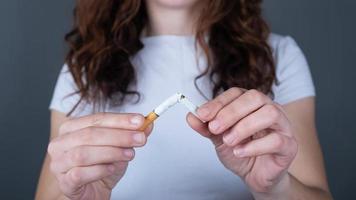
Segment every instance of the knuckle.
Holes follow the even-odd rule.
[[[230,104],[229,109],[229,114],[232,116],[241,116],[242,112],[241,114],[241,110],[238,106],[238,102],[239,101],[235,100]]]
[[[59,135],[61,135],[65,134],[66,130],[67,130],[69,125],[69,121],[67,121],[63,123],[60,125],[58,132],[59,130]]]
[[[80,149],[78,149],[71,151],[71,153],[69,154],[69,158],[72,163],[79,165],[84,164],[86,159],[86,156],[83,150],[82,152]]]
[[[265,98],[264,94],[263,94],[259,91],[255,89],[252,89],[247,92],[248,96],[251,101],[254,101],[260,104],[263,104],[265,102]]]
[[[107,113],[102,112],[101,113],[97,113],[92,116],[91,123],[93,125],[99,125],[101,124],[103,119],[105,118],[106,114]]]
[[[54,138],[48,145],[47,150],[48,154],[52,157],[56,152],[57,151],[57,147],[58,145],[57,144],[59,139],[58,138]]]
[[[243,120],[239,123],[238,122],[237,128],[236,126],[238,132],[239,132],[243,133],[248,131],[251,125],[249,121]]]
[[[49,143],[49,144],[47,148],[47,151],[50,156],[52,156],[55,151],[55,148],[53,142]]]
[[[224,122],[228,119],[234,119],[239,116],[240,116],[241,112],[237,106],[236,105],[236,101],[233,101],[232,103],[226,106],[219,111],[217,115],[217,118],[222,119],[219,121]]]
[[[121,124],[124,126],[132,127],[131,126],[132,124],[131,119],[134,118],[138,117],[142,123],[143,120],[144,122],[145,117],[143,115],[134,113],[129,113],[131,114],[122,114],[118,115],[113,119],[116,123]]]
[[[260,96],[260,92],[258,90],[254,89],[250,89],[249,91],[248,89],[248,93],[252,96],[250,97],[256,97]]]
[[[219,99],[217,99],[213,101],[213,104],[215,108],[222,108],[224,106],[223,102]]]
[[[80,185],[81,181],[81,176],[80,169],[78,168],[73,168],[73,169],[69,171],[67,175],[68,175],[68,181],[69,181],[71,185],[76,186]]]
[[[267,112],[269,117],[274,121],[278,120],[278,118],[279,118],[281,114],[278,108],[277,108],[273,105],[266,105],[265,107],[267,111],[265,112]]]
[[[235,93],[241,93],[241,89],[237,87],[233,87],[229,89],[230,92]]]
[[[280,149],[284,146],[285,142],[284,138],[280,135],[279,134],[275,134],[274,137],[274,146],[276,149]]]

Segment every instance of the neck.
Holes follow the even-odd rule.
[[[147,7],[147,11],[149,19],[146,29],[146,35],[150,36],[159,35],[194,35],[195,31],[196,23],[199,16],[197,15],[201,12],[197,12],[198,6],[193,6],[189,8],[171,7],[166,7],[161,5],[157,5],[154,1],[146,1]]]

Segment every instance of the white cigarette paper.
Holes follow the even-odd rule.
[[[199,107],[192,103],[188,98],[183,95],[181,95],[181,99],[180,97],[179,102],[183,104],[185,107],[197,117],[198,117],[197,110]]]
[[[187,99],[184,95],[180,93],[176,93],[167,99],[157,107],[145,117],[145,120],[143,126],[138,130],[145,131],[147,127],[151,124],[160,116],[170,108],[178,103],[181,103],[191,112],[199,119],[197,112],[198,106],[197,106]],[[205,121],[201,121],[204,123],[205,123]]]
[[[158,116],[160,116],[170,108],[178,103],[179,99],[180,98],[176,95],[179,93],[173,95],[168,98],[157,107],[156,106],[156,110],[155,108],[154,111]]]
[[[185,107],[197,117],[198,117],[197,113],[197,109],[200,108],[194,104],[184,95],[180,93],[177,93],[171,96],[158,106],[153,112],[160,116],[170,108],[178,103],[182,103]]]

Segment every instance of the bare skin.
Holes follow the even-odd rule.
[[[57,125],[54,129],[53,133],[55,134],[48,147],[48,152],[41,176],[36,199],[109,199],[113,188],[124,174],[128,164],[134,157],[134,148],[142,147],[146,142],[147,137],[152,129],[152,125],[143,132],[137,131],[142,125],[145,118],[139,114],[119,114],[101,113],[80,118],[74,119],[68,119],[61,113],[54,111],[52,113],[52,124]]]
[[[192,128],[205,137],[211,139],[216,146],[216,151],[223,165],[229,170],[243,179],[256,199],[332,199],[327,182],[323,163],[323,159],[315,128],[314,111],[314,98],[303,99],[281,106],[274,103],[266,96],[256,91],[249,91],[238,88],[232,88],[211,101],[207,102],[200,111],[200,118],[208,122],[204,124],[191,114],[187,114],[187,122]],[[51,119],[51,139],[43,166],[36,196],[37,200],[71,199],[76,200],[84,199],[97,200],[105,200],[110,198],[112,188],[117,184],[124,175],[127,166],[134,157],[133,148],[143,148],[153,127],[149,127],[144,134],[137,131],[142,123],[144,117],[140,114],[98,114],[76,119],[66,117],[64,113],[52,110]],[[147,30],[147,35],[192,35],[194,31],[194,22],[195,16],[191,10],[196,10],[198,0],[146,0],[148,9],[149,19]],[[141,142],[135,141],[133,137],[137,133],[144,136]],[[220,128],[214,129],[217,124],[215,120],[219,120]],[[130,119],[136,116],[133,124]]]
[[[329,191],[324,169],[322,154],[318,142],[314,125],[314,98],[308,98],[296,101],[285,106],[281,106],[273,102],[269,97],[255,90],[246,90],[239,88],[231,88],[214,99],[201,106],[198,112],[200,120],[191,114],[187,115],[187,120],[191,127],[202,135],[210,139],[214,143],[218,156],[225,167],[243,179],[256,199],[332,199]],[[201,120],[209,122],[202,124]]]

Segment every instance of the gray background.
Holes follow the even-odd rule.
[[[49,134],[49,113],[47,108],[51,97],[57,75],[62,64],[65,52],[65,45],[62,39],[65,32],[69,30],[73,1],[21,0],[0,0],[0,7],[0,114],[0,199],[32,199],[35,191],[38,176],[45,152]],[[353,171],[356,167],[356,160],[354,155],[356,151],[355,118],[356,110],[354,106],[356,95],[354,85],[356,77],[355,52],[356,39],[355,20],[356,0],[293,0],[273,1],[265,1],[266,15],[274,32],[291,35],[296,39],[306,54],[310,64],[317,90],[317,120],[320,140],[323,148],[330,186],[336,199],[356,199],[356,192],[352,190],[356,185],[356,177]]]

